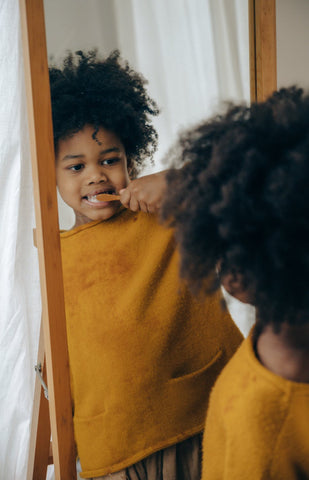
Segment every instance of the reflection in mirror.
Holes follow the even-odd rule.
[[[149,454],[196,436],[188,446],[198,452],[200,448],[200,432],[203,427],[210,378],[214,378],[240,342],[240,335],[226,312],[222,310],[218,295],[209,300],[209,313],[205,322],[205,305],[197,307],[186,287],[179,285],[177,256],[171,231],[161,227],[153,216],[132,214],[130,210],[121,213],[106,206],[107,217],[93,217],[98,186],[88,187],[88,191],[78,196],[76,211],[87,203],[87,212],[77,225],[79,229],[63,233],[61,237],[69,351],[73,390],[75,433],[83,470],[86,476],[96,477],[128,466]],[[163,112],[155,126],[159,133],[159,147],[153,171],[165,168],[160,159],[174,141],[179,130],[213,114],[221,100],[249,100],[248,21],[247,2],[156,2],[74,2],[74,15],[79,9],[78,27],[72,23],[73,2],[45,1],[48,49],[55,65],[68,50],[85,50],[95,47],[105,56],[117,47],[125,59],[149,81],[149,92]],[[99,128],[93,143],[92,128],[86,127],[69,138],[59,136],[56,167],[59,190],[65,199],[75,200],[75,190],[66,197],[66,175],[98,164],[100,157],[100,167],[115,163],[121,165],[127,149],[113,132]],[[116,194],[127,181],[123,167],[109,188]],[[206,395],[199,393],[205,377],[208,385]],[[222,359],[214,345],[214,337],[224,353]],[[97,219],[110,221],[97,223],[90,228],[86,224]],[[209,372],[207,366],[215,363],[214,373]],[[101,450],[108,437],[109,449]],[[217,337],[217,327],[225,332]],[[190,374],[203,371],[202,377]],[[78,165],[69,163],[78,157]],[[86,340],[91,352],[82,344]]]

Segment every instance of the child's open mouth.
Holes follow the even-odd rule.
[[[116,200],[120,197],[112,190],[107,190],[102,192],[100,192],[82,197],[85,201],[86,200],[91,203],[100,204],[104,203],[111,200],[114,195]]]

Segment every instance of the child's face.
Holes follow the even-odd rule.
[[[96,195],[100,193],[117,193],[128,185],[129,179],[126,154],[122,142],[113,132],[100,128],[96,135],[97,141],[91,137],[95,127],[87,125],[71,137],[59,139],[56,158],[56,175],[59,192],[63,200],[74,210],[76,217],[75,227],[96,220],[106,220],[113,216],[119,209],[121,205],[119,201],[103,202],[96,199]]]

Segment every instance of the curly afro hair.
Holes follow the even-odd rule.
[[[159,113],[157,105],[149,96],[145,88],[146,80],[138,73],[131,69],[128,63],[121,59],[119,51],[115,50],[106,59],[100,59],[96,50],[85,53],[79,51],[74,54],[70,51],[64,60],[61,69],[54,66],[49,67],[55,151],[57,155],[58,140],[65,138],[79,131],[87,124],[94,126],[94,139],[99,128],[102,127],[115,133],[123,143],[126,153],[131,176],[135,176],[147,160],[151,160],[157,147],[157,133],[151,123],[151,117]]]
[[[230,105],[226,113],[216,117],[183,134],[173,154],[184,166],[180,169],[173,169],[168,176],[168,195],[162,206],[162,219],[175,228],[175,234],[180,246],[182,276],[187,278],[195,291],[205,291],[206,281],[217,265],[221,263],[221,273],[237,274],[242,279],[243,285],[252,294],[252,303],[257,307],[257,323],[261,329],[270,322],[277,330],[284,321],[293,324],[302,324],[309,321],[309,300],[308,286],[309,270],[309,96],[295,86],[277,91],[265,102],[252,104],[251,107]],[[218,289],[218,283],[212,287]]]

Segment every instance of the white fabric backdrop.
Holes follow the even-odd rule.
[[[18,4],[17,0],[0,0],[0,190],[0,224],[1,228],[0,247],[0,480],[24,480],[25,476],[29,437],[29,430],[34,382],[34,366],[36,358],[37,340],[41,313],[37,257],[37,252],[33,246],[32,231],[34,220],[28,134],[26,116],[25,87],[24,89]]]
[[[45,0],[49,50],[57,57],[62,57],[66,49],[91,48],[98,45],[100,51],[107,53],[117,46],[133,66],[143,73],[150,81],[151,94],[162,108],[161,118],[156,122],[161,142],[155,169],[163,168],[160,161],[162,155],[174,140],[179,129],[213,113],[221,100],[232,99],[240,100],[249,99],[247,9],[247,0],[125,0],[90,0]],[[1,229],[0,262],[0,474],[0,480],[25,480],[29,440],[29,434],[40,318],[40,299],[37,256],[32,240],[32,229],[35,225],[34,216],[28,135],[20,33],[18,0],[0,0],[0,221]],[[243,307],[239,302],[229,300],[232,316],[246,334],[253,320],[254,311]],[[63,219],[63,226],[72,220],[68,217]],[[56,35],[51,32],[56,27]]]

